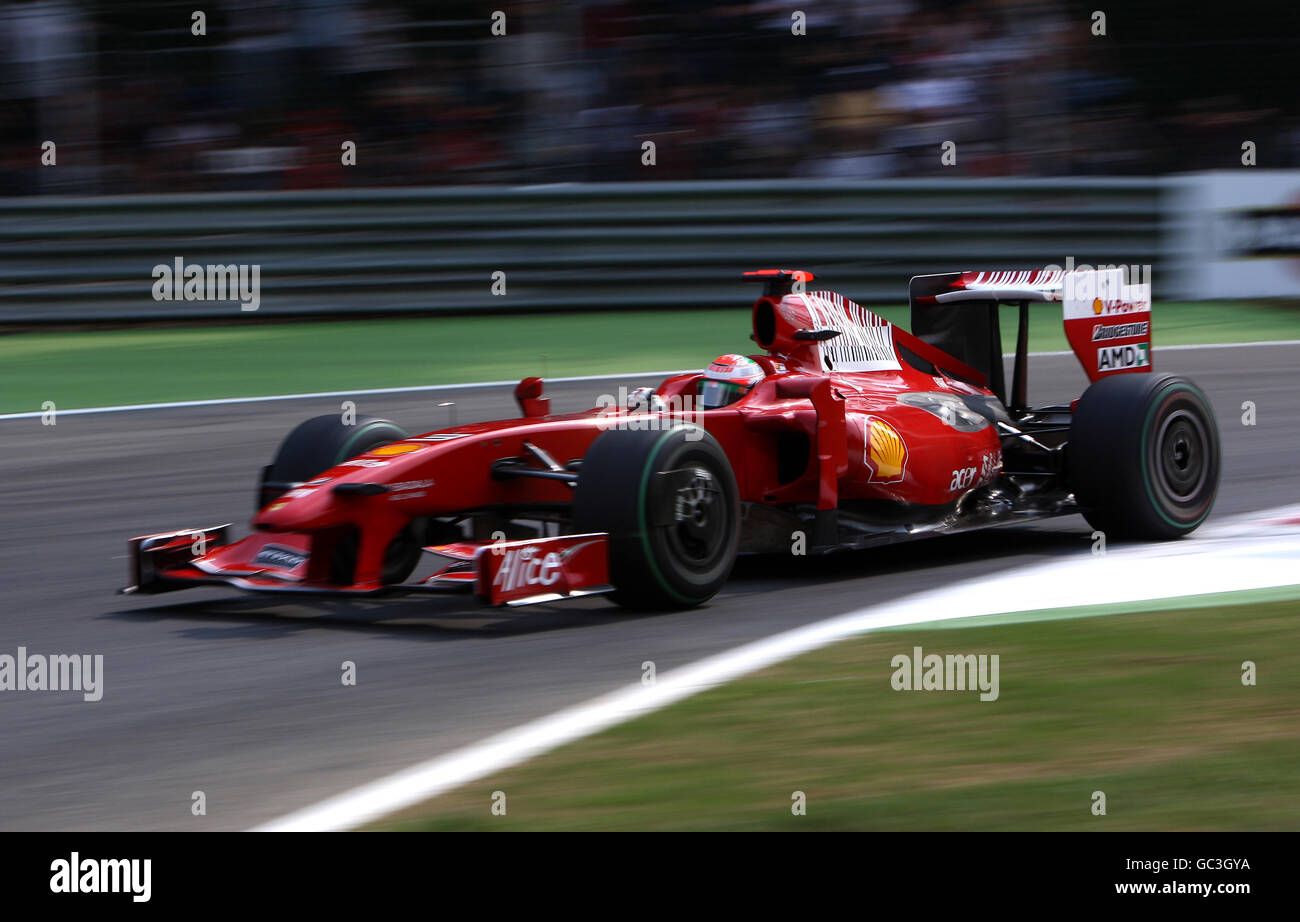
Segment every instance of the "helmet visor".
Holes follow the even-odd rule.
[[[719,407],[727,405],[738,399],[748,390],[748,386],[735,382],[722,381],[707,379],[703,383],[700,396],[700,404],[706,409]]]

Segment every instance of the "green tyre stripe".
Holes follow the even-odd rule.
[[[343,445],[334,461],[334,466],[353,457],[351,447],[368,432],[378,427],[392,426],[405,436],[404,431],[392,424],[385,421],[376,420],[365,424],[352,435]]]

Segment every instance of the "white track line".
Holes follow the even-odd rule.
[[[57,410],[58,416],[102,414],[149,410],[232,405],[306,399],[430,392],[460,389],[512,386],[518,383],[518,379],[494,381],[305,393],[138,404]],[[1156,352],[1192,350],[1300,345],[1300,340],[1275,340],[1254,342],[1175,345],[1157,347]],[[668,371],[651,371],[636,373],[561,377],[544,379],[549,383],[565,383],[667,376],[684,373],[696,369],[681,369]],[[35,419],[45,415],[45,411],[25,411],[0,415],[0,420]],[[1047,357],[1072,355],[1070,350],[1029,353],[1031,357]],[[1014,353],[1004,353],[1004,358],[1014,357]]]
[[[1269,341],[1234,342],[1207,344],[1191,344],[1152,346],[1157,351],[1178,351],[1211,348],[1223,349],[1242,348],[1261,346],[1293,346],[1300,345],[1300,340],[1273,340]]]
[[[1165,345],[1152,345],[1153,353],[1161,353],[1171,351],[1183,351],[1207,349],[1226,349],[1273,346],[1300,346],[1300,340],[1272,340],[1267,341],[1197,344]],[[1029,353],[1030,357],[1069,356],[1074,354],[1072,350],[1058,350]],[[1014,358],[1015,352],[1003,353],[1003,358]]]
[[[875,629],[1023,610],[1023,599],[1032,599],[1035,610],[1147,600],[1293,585],[1300,581],[1300,525],[1277,525],[1278,520],[1300,515],[1299,505],[1233,517],[1184,541],[1119,548],[1101,556],[1084,553],[868,607],[741,646],[658,676],[654,685],[632,685],[493,736],[256,827],[255,831],[335,831],[354,828],[517,764],[535,756],[795,656]]]
[[[489,387],[514,386],[519,383],[519,379],[508,380],[370,389],[321,392],[183,401],[56,410],[58,416],[100,414],[149,410],[245,404],[304,399],[429,392]],[[629,374],[613,374],[546,378],[546,383],[567,383],[588,381],[623,380],[645,377],[663,377],[683,373],[684,369],[673,371],[653,371]],[[45,411],[27,411],[18,413],[0,414],[0,420],[37,418],[43,416]]]

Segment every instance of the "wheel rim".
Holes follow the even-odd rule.
[[[706,569],[714,564],[719,556],[724,553],[730,518],[728,505],[714,473],[699,464],[688,468],[693,473],[689,483],[677,489],[673,498],[675,522],[666,527],[666,537],[673,554],[682,562],[694,568]]]
[[[1152,443],[1154,480],[1164,499],[1177,507],[1198,503],[1209,475],[1209,436],[1203,420],[1189,410],[1180,408],[1168,414],[1161,422],[1155,438]]]

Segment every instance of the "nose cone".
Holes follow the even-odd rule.
[[[298,531],[329,527],[340,523],[338,501],[330,488],[332,482],[313,486],[303,486],[290,490],[257,513],[252,523],[255,528],[274,531],[291,530]]]

